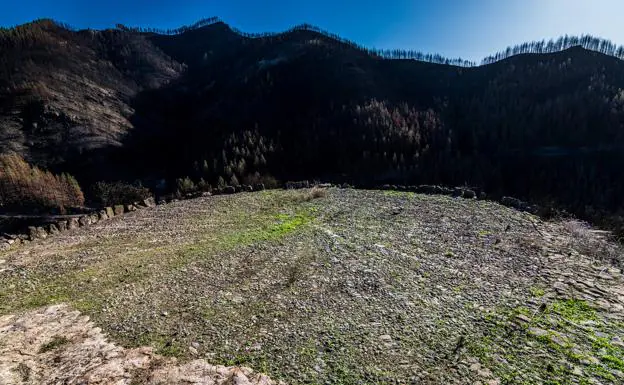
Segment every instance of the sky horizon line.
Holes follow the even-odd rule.
[[[619,0],[394,0],[388,3],[377,0],[318,0],[311,2],[284,0],[265,0],[261,2],[249,0],[184,0],[109,0],[102,2],[83,0],[19,0],[0,0],[0,5],[5,12],[0,13],[0,26],[10,27],[45,17],[70,25],[78,29],[99,29],[114,28],[117,23],[131,27],[147,27],[168,30],[191,24],[204,15],[211,17],[216,15],[232,27],[248,33],[281,32],[293,26],[308,23],[365,47],[380,49],[397,49],[436,53],[449,58],[460,58],[476,61],[517,44],[558,38],[565,35],[578,36],[585,34],[624,44],[624,31],[621,27],[620,15],[624,13],[624,2]]]
[[[278,34],[286,32],[291,29],[299,26],[308,25],[322,30],[325,32],[336,35],[341,38],[352,42],[362,47],[369,49],[379,49],[378,47],[365,45],[355,40],[345,38],[339,34],[322,28],[315,24],[306,22],[298,23],[280,30],[266,31],[259,31],[249,32],[234,26],[226,20],[218,16],[197,18],[195,22],[182,24],[177,27],[171,28],[164,28],[145,25],[140,26],[134,25],[128,25],[121,23],[114,23],[110,26],[101,28],[83,27],[77,27],[69,23],[50,17],[42,17],[11,26],[0,25],[0,28],[10,29],[36,22],[42,20],[51,20],[59,24],[77,31],[86,30],[94,30],[99,31],[111,29],[115,29],[119,25],[132,29],[136,28],[143,29],[153,29],[159,31],[172,31],[187,27],[191,27],[202,20],[215,19],[231,28],[235,32],[255,34],[255,33]],[[624,45],[603,36],[599,36],[588,33],[574,34],[563,33],[557,36],[545,37],[539,40],[523,41],[509,44],[496,51],[477,59],[467,59],[457,56],[447,56],[434,51],[425,51],[412,48],[408,49],[400,47],[388,48],[380,48],[384,50],[411,50],[424,53],[424,54],[439,55],[448,59],[461,59],[472,62],[478,65],[484,60],[491,56],[504,51],[508,48],[523,44],[542,41],[546,42],[555,41],[561,37],[577,37],[590,36],[602,40],[609,41],[619,47]]]

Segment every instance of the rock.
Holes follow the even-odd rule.
[[[232,186],[227,186],[223,189],[223,193],[226,194],[234,194],[236,191],[234,187]]]
[[[201,197],[208,197],[212,196],[212,193],[210,192],[202,192],[201,195]]]
[[[197,355],[198,353],[197,349],[191,346],[188,348],[190,353],[193,355]]]
[[[564,283],[558,281],[553,284],[554,289],[560,292],[563,292],[568,290],[568,286]]]
[[[43,227],[38,227],[30,226],[29,228],[28,226],[29,234],[29,239],[32,241],[39,239],[43,239],[47,238],[48,234],[47,233]]]
[[[464,191],[462,188],[455,188],[453,191],[452,196],[455,197],[463,197]]]
[[[478,196],[478,199],[481,200],[486,200],[487,198],[487,194],[485,192],[481,191]]]
[[[548,331],[545,330],[540,328],[534,327],[530,327],[528,331],[529,333],[529,334],[539,337],[548,335]]]
[[[520,200],[516,198],[505,196],[501,198],[501,204],[505,206],[514,208],[518,209],[523,206],[521,205],[524,203]]]
[[[57,225],[58,230],[62,232],[66,231],[68,227],[68,221],[66,220],[62,220],[58,221],[56,225]]]
[[[386,334],[384,335],[379,336],[379,340],[383,341],[384,342],[390,342],[392,341],[392,337],[389,335]]]
[[[82,227],[90,225],[92,223],[89,215],[84,215],[80,217],[78,221],[80,227]]]
[[[11,245],[7,242],[0,242],[0,251],[5,251],[10,249],[11,247]]]
[[[47,230],[50,235],[54,235],[59,233],[59,231],[55,224],[48,224],[47,226]]]
[[[122,205],[115,205],[114,208],[114,212],[115,216],[123,215],[124,211],[124,206]]]
[[[463,198],[469,199],[473,199],[476,198],[476,194],[473,190],[469,189],[464,189],[463,192]]]
[[[305,180],[301,181],[289,181],[285,183],[285,188],[288,189],[297,189],[307,188],[311,187],[309,181]]]
[[[523,314],[519,314],[516,316],[516,320],[526,323],[530,323],[531,319],[527,316]]]
[[[99,211],[99,219],[101,220],[105,220],[109,219],[109,217],[105,209]]]
[[[254,184],[253,189],[255,191],[260,191],[265,190],[265,185],[262,183],[256,183],[258,184]]]
[[[108,218],[113,218],[115,215],[115,213],[112,207],[105,207],[106,215],[107,213]]]
[[[125,206],[125,211],[128,212],[133,212],[137,210],[136,206],[132,204],[130,204]]]
[[[98,222],[99,220],[99,215],[97,213],[93,213],[89,215],[91,222],[91,224],[94,224]]]
[[[251,192],[253,191],[253,187],[249,185],[244,185],[242,186],[243,190],[243,191],[247,192]]]
[[[79,220],[79,218],[75,217],[73,217],[69,219],[67,223],[67,229],[69,230],[74,229],[80,227]]]
[[[140,203],[145,207],[152,208],[156,206],[155,200],[153,197],[150,197],[145,199]]]

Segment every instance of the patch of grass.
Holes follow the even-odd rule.
[[[607,354],[602,356],[601,359],[606,365],[613,369],[624,371],[624,360],[615,356]]]
[[[586,301],[575,299],[567,299],[565,300],[559,300],[554,302],[551,307],[551,310],[568,320],[575,322],[580,322],[592,320],[596,320],[596,310],[589,305],[588,305]]]
[[[543,297],[545,294],[544,288],[533,286],[528,289],[533,297]]]
[[[69,343],[69,341],[66,337],[62,336],[54,335],[50,341],[42,345],[39,350],[39,353],[44,353],[49,352]]]
[[[587,371],[595,376],[600,377],[607,380],[614,381],[616,380],[615,376],[605,368],[601,365],[597,364],[592,364],[587,367]]]

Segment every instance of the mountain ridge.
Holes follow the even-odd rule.
[[[7,53],[0,60],[0,152],[17,152],[38,166],[74,174],[85,187],[99,180],[142,180],[152,187],[163,178],[172,191],[178,178],[188,177],[197,183],[202,180],[213,185],[274,177],[279,180],[318,179],[372,186],[385,183],[467,185],[479,187],[495,195],[513,195],[540,203],[552,201],[583,215],[589,210],[616,212],[622,208],[617,197],[624,191],[621,181],[624,160],[617,151],[624,143],[624,63],[615,57],[577,47],[554,53],[526,53],[478,67],[462,67],[407,59],[381,60],[363,49],[307,27],[250,39],[219,22],[169,35],[119,28],[100,31],[83,30],[74,32],[47,20],[0,33],[0,50]],[[575,150],[584,147],[608,150],[588,153]],[[613,45],[595,43],[609,51],[618,52]],[[522,49],[543,49],[529,44]]]

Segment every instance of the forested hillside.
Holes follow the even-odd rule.
[[[552,203],[589,217],[622,210],[624,166],[624,74],[623,49],[607,41],[586,36],[517,45],[485,59],[480,67],[464,60],[401,50],[382,51],[365,48],[308,25],[281,33],[252,35],[242,33],[213,18],[172,31],[139,30],[122,26],[106,31],[76,31],[46,20],[0,31],[0,153],[16,152],[34,165],[75,175],[85,192],[95,181],[138,180],[152,188],[164,178],[168,190],[176,190],[179,177],[202,184],[232,184],[265,180],[319,179],[373,187],[384,183],[466,185],[481,188],[493,195],[512,195],[540,203]]]

